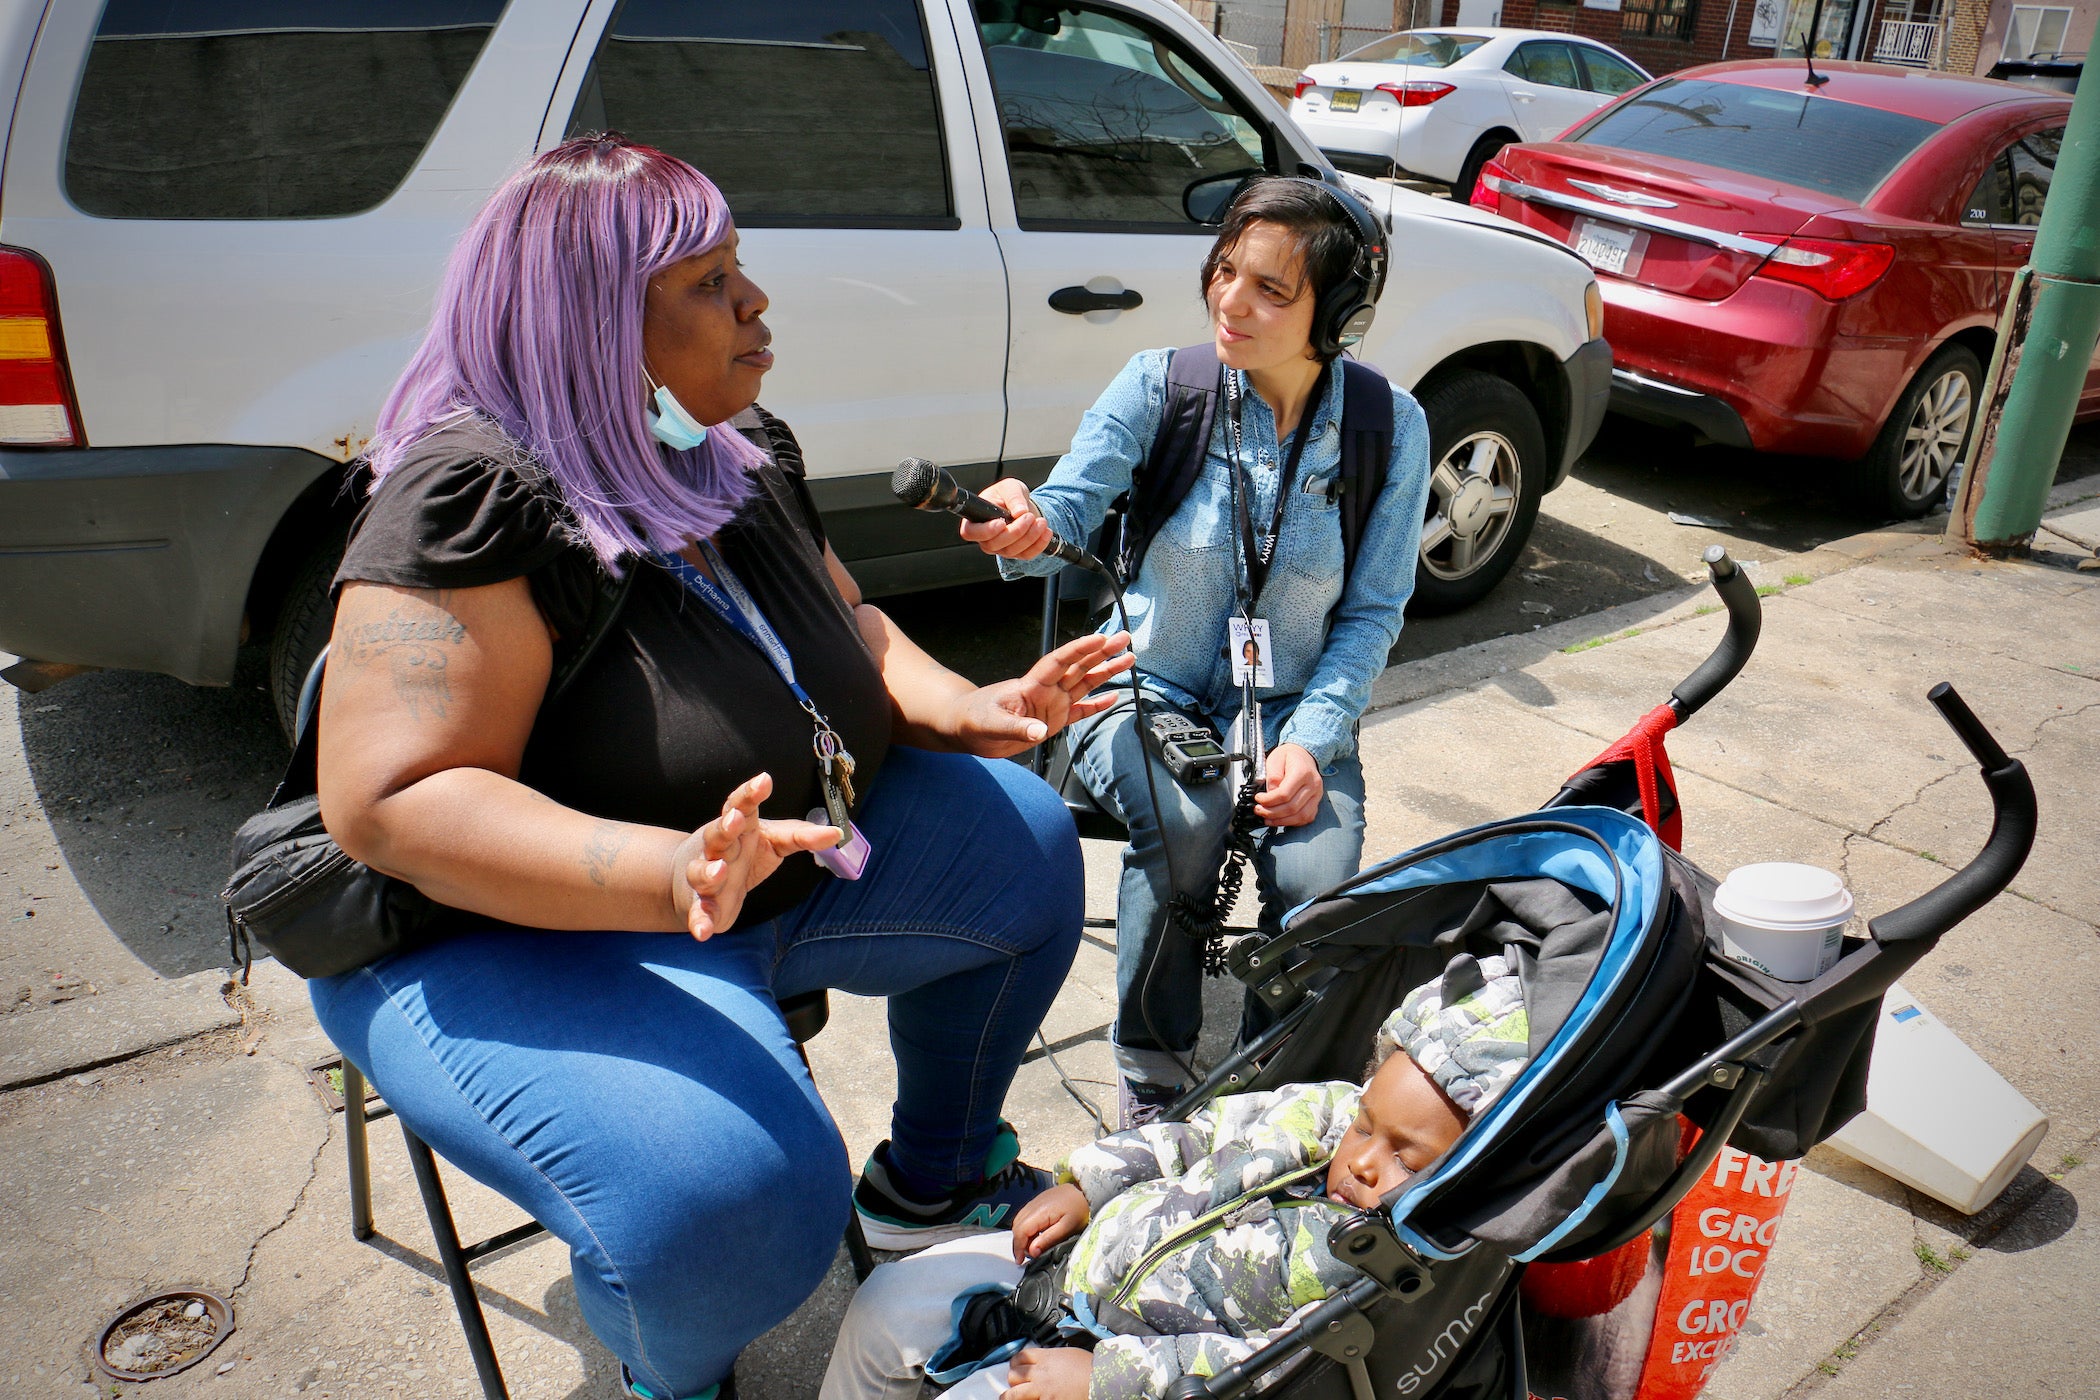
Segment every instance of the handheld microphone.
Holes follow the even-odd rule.
[[[1010,521],[1012,517],[1002,507],[961,487],[945,469],[925,459],[913,457],[901,460],[892,475],[891,490],[899,501],[918,510],[944,510],[972,522]],[[1052,534],[1045,552],[1067,563],[1105,575],[1111,572],[1100,560]]]

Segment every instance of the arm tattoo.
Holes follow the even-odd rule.
[[[632,840],[633,832],[623,824],[603,819],[595,825],[583,849],[583,866],[593,883],[601,887],[605,886],[619,854]]]
[[[434,718],[446,718],[452,697],[446,673],[451,653],[464,642],[468,629],[449,611],[449,589],[418,595],[416,601],[389,611],[385,618],[345,628],[342,636],[344,660],[359,668],[384,660],[396,695],[414,719],[422,719],[426,710]]]

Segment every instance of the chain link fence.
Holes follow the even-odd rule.
[[[1349,7],[1349,23],[1316,20],[1274,0],[1220,0],[1214,16],[1201,16],[1250,67],[1331,61],[1397,29],[1436,25],[1441,15],[1441,0],[1403,0],[1397,8],[1383,4]],[[1386,17],[1396,13],[1397,25]]]

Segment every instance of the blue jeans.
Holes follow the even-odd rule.
[[[826,1274],[848,1219],[852,1174],[843,1143],[778,1014],[776,999],[821,987],[886,998],[899,1088],[893,1111],[893,1161],[937,1183],[979,1179],[1016,1066],[1068,972],[1084,914],[1080,854],[1068,815],[1053,792],[1017,764],[893,747],[859,819],[873,852],[861,881],[829,881],[781,918],[702,943],[672,934],[491,931],[465,934],[309,986],[321,1026],[413,1130],[451,1163],[519,1204],[569,1246],[581,1313],[600,1340],[656,1394],[691,1395],[722,1379],[747,1343],[790,1314]]]
[[[1195,1048],[1202,1022],[1201,965],[1198,944],[1167,921],[1169,846],[1175,891],[1207,902],[1215,893],[1235,795],[1229,780],[1184,788],[1145,748],[1136,725],[1134,705],[1120,705],[1071,727],[1075,771],[1095,800],[1127,826],[1131,838],[1123,853],[1117,916],[1118,1011],[1111,1038],[1118,1068],[1127,1077],[1158,1085],[1187,1085],[1181,1066]],[[1258,836],[1253,865],[1264,930],[1278,930],[1284,913],[1358,871],[1362,854],[1364,786],[1360,761],[1353,748],[1322,770],[1325,791],[1316,817],[1305,826],[1268,829]],[[1142,767],[1148,761],[1163,814],[1157,819]],[[1147,711],[1161,703],[1147,690]]]

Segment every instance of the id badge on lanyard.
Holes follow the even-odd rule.
[[[852,819],[854,759],[842,738],[796,679],[791,655],[754,600],[710,542],[700,545],[716,577],[712,580],[674,552],[656,555],[653,560],[675,576],[681,584],[769,659],[813,725],[813,749],[824,806],[811,809],[805,820],[838,828],[845,835],[835,848],[812,852],[819,864],[841,879],[859,879],[871,852],[871,846]]]
[[[1258,783],[1266,780],[1266,754],[1258,691],[1275,685],[1270,623],[1254,614],[1277,550],[1290,486],[1311,431],[1309,407],[1279,473],[1275,499],[1265,534],[1257,535],[1253,522],[1251,470],[1246,466],[1241,419],[1241,389],[1237,372],[1222,370],[1229,409],[1227,420],[1232,449],[1231,482],[1238,548],[1235,552],[1236,616],[1229,618],[1226,643],[1232,666],[1232,681],[1241,688],[1242,705],[1228,744],[1232,751],[1245,756],[1233,778],[1236,786],[1249,774]],[[1311,403],[1319,402],[1327,370],[1322,369]]]

